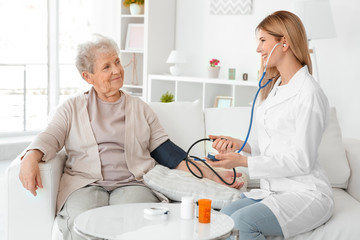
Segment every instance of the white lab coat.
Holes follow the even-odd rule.
[[[328,101],[318,84],[309,73],[306,65],[296,73],[287,85],[279,86],[281,79],[275,85],[266,100],[261,103],[256,110],[254,130],[250,137],[251,155],[248,159],[249,176],[253,179],[260,179],[260,189],[251,191],[245,194],[248,198],[262,199],[262,203],[269,207],[277,218],[281,226],[285,238],[311,230],[324,223],[331,217],[333,208],[333,201],[331,187],[327,177],[318,162],[318,149],[326,123],[329,106]]]

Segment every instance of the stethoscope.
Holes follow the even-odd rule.
[[[185,162],[188,169],[190,173],[191,173],[196,177],[200,179],[204,178],[203,177],[203,174],[200,168],[195,164],[191,161],[190,162],[189,157],[193,158],[194,160],[203,162],[224,184],[228,185],[232,185],[235,183],[236,179],[236,172],[235,168],[233,168],[234,178],[233,176],[233,181],[230,183],[226,182],[205,160],[195,156],[189,154],[192,148],[198,143],[204,141],[209,141],[213,142],[215,140],[208,138],[202,138],[193,143],[189,148],[186,155]],[[272,80],[273,79],[269,79],[266,83],[262,85],[262,82],[266,74],[267,66],[270,58],[272,54],[275,49],[280,43],[280,42],[275,45],[274,46],[270,52],[269,56],[267,59],[262,76],[261,77],[258,84],[259,87],[255,95],[252,106],[251,111],[250,121],[248,131],[245,139],[240,149],[236,151],[236,153],[240,153],[242,151],[246,144],[248,140],[251,131],[253,119],[254,109],[255,105],[259,92],[269,84]],[[199,171],[200,175],[200,176],[193,172],[190,167],[189,164],[190,163]],[[216,159],[211,157],[211,159],[215,160]],[[286,44],[282,45],[286,47]],[[210,157],[209,154],[208,157]]]

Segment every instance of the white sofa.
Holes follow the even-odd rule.
[[[326,170],[332,183],[335,201],[335,209],[332,217],[327,223],[312,231],[295,237],[292,239],[319,239],[334,240],[342,239],[351,240],[360,239],[360,230],[359,226],[360,220],[360,140],[350,139],[342,139],[336,116],[335,109],[332,109],[331,121],[324,135],[320,150],[319,159]],[[55,158],[46,163],[41,163],[40,167],[44,188],[38,191],[38,196],[34,197],[22,187],[18,177],[20,163],[19,156],[14,160],[6,172],[4,181],[2,182],[4,191],[1,195],[2,202],[0,239],[12,240],[33,239],[39,240],[62,239],[55,220],[55,206],[58,188],[66,156],[64,152],[60,152]],[[203,111],[199,102],[187,103],[150,103],[172,140],[186,150],[193,142],[210,134],[218,134],[231,135],[237,137],[243,137],[246,133],[248,125],[250,109],[246,107],[242,107],[218,109],[207,109]],[[191,152],[195,155],[204,156],[209,147],[201,143]],[[250,180],[247,187],[258,187],[258,182]]]

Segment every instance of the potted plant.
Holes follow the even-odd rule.
[[[171,93],[167,91],[167,92],[162,95],[160,99],[161,102],[166,103],[170,102],[174,102],[174,95]]]
[[[209,61],[210,66],[208,72],[208,77],[211,78],[218,78],[220,69],[220,65],[219,67],[218,65],[220,62],[221,61],[215,58],[214,58]]]
[[[142,13],[143,11],[144,0],[124,0],[123,5],[130,8],[130,13],[133,15],[137,15]]]

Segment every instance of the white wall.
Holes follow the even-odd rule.
[[[269,14],[277,10],[293,10],[294,0],[253,0],[253,10],[251,15],[223,16],[209,15],[210,0],[177,0],[176,48],[184,52],[188,61],[183,66],[183,75],[200,76],[206,77],[208,64],[211,58],[220,58],[222,69],[219,76],[226,78],[228,68],[232,67],[236,68],[236,78],[240,79],[243,72],[249,73],[249,80],[256,80],[260,59],[256,51],[255,28],[260,21]],[[360,76],[358,72],[360,68],[360,28],[358,24],[360,20],[360,0],[330,0],[336,31],[337,37],[331,39],[313,40],[310,45],[316,48],[317,55],[318,69],[321,85],[329,99],[331,105],[336,107],[339,121],[342,129],[343,136],[360,138]]]

